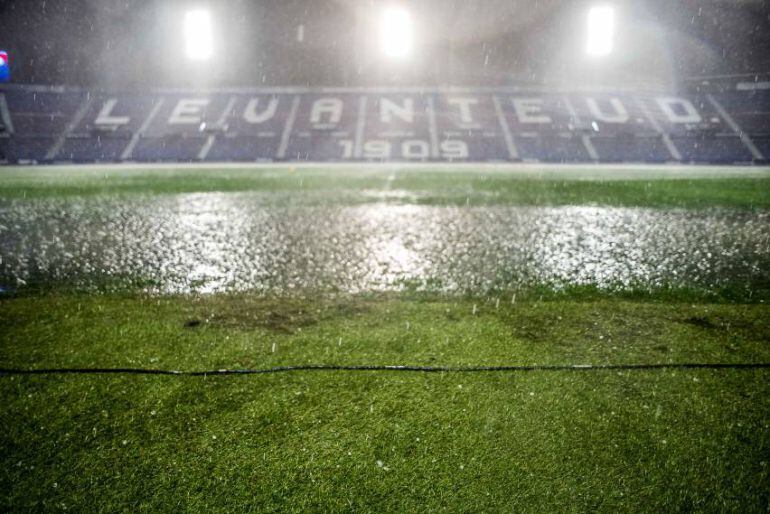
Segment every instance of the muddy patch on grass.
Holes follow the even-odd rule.
[[[208,325],[243,330],[266,329],[275,333],[293,334],[305,328],[317,325],[327,320],[335,320],[363,315],[370,311],[370,307],[363,301],[306,300],[289,298],[276,299],[264,298],[251,298],[244,296],[218,298],[215,302],[208,304],[202,313]]]

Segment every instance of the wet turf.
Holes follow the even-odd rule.
[[[512,173],[494,172],[487,180],[465,173],[363,171],[358,178],[348,171],[341,178],[322,170],[286,171],[229,169],[201,171],[160,170],[154,182],[145,171],[108,170],[106,180],[93,172],[48,174],[40,189],[46,196],[19,197],[34,189],[36,174],[26,179],[13,169],[10,177],[0,175],[0,187],[16,193],[0,200],[0,287],[23,290],[24,284],[99,289],[106,285],[129,288],[138,281],[159,292],[214,292],[246,290],[277,294],[299,290],[358,292],[416,288],[432,291],[479,294],[547,285],[555,288],[590,285],[606,288],[656,289],[661,287],[742,290],[745,296],[770,292],[770,211],[766,208],[770,179],[757,178],[618,181],[614,179],[561,181],[550,177],[539,181]],[[57,184],[83,181],[68,194],[57,189]],[[251,191],[221,192],[245,181]],[[132,194],[127,182],[157,194]],[[201,187],[206,191],[170,193],[172,186],[183,192]],[[103,180],[104,189],[93,186]]]
[[[665,363],[670,362],[770,362],[770,306],[763,304],[690,304],[624,300],[608,297],[595,300],[518,300],[512,305],[510,297],[469,298],[406,298],[402,295],[377,295],[306,298],[275,298],[241,294],[192,297],[159,297],[55,295],[4,300],[0,322],[4,343],[0,349],[0,361],[4,367],[151,367],[181,369],[258,368],[296,364],[414,364],[477,365]]]
[[[770,231],[767,169],[698,169],[650,169],[588,170],[457,171],[207,169],[151,170],[42,168],[32,170],[0,169],[0,367],[140,367],[190,370],[307,364],[466,365],[770,362]],[[310,372],[248,377],[0,376],[0,510],[151,511],[584,511],[711,511],[766,512],[770,503],[770,394],[768,369],[493,373]],[[165,291],[197,291],[186,295],[157,295]]]
[[[84,510],[318,510],[353,509],[367,511],[448,510],[697,510],[764,511],[770,482],[770,389],[767,370],[656,370],[503,374],[299,373],[267,377],[198,378],[148,377],[0,377],[3,403],[0,443],[0,503],[3,507]],[[684,362],[754,362],[770,360],[770,307],[763,305],[692,305],[606,299],[593,301],[483,299],[370,297],[284,299],[218,295],[196,298],[46,296],[2,301],[1,328],[5,336],[0,359],[4,366],[121,366],[195,369],[309,363],[458,364]]]
[[[644,207],[728,207],[762,209],[770,208],[770,167],[626,166],[569,166],[473,167],[459,165],[458,169],[402,166],[337,167],[333,166],[294,167],[289,165],[253,167],[247,166],[197,167],[193,165],[163,168],[114,166],[11,168],[0,169],[0,198],[24,198],[103,195],[131,195],[257,191],[275,194],[280,204],[288,200],[328,205],[341,203],[351,205],[386,200],[393,203],[444,205],[568,205],[589,204]]]

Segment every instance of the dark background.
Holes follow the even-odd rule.
[[[545,0],[429,0],[399,3],[413,12],[417,39],[413,58],[401,64],[383,61],[376,46],[375,18],[383,3],[367,0],[0,0],[0,46],[12,55],[14,82],[120,88],[296,85],[301,86],[410,85],[497,85],[533,83],[581,85],[675,85],[693,76],[770,72],[770,0],[612,0],[618,11],[618,33],[613,54],[603,59],[590,59],[583,54],[586,10],[596,2]],[[208,7],[213,14],[217,57],[206,65],[185,60],[181,29],[184,11],[194,7]],[[304,25],[304,42],[297,41],[298,26]]]

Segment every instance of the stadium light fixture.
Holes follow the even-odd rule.
[[[199,9],[189,11],[185,14],[184,23],[184,32],[186,48],[186,54],[189,59],[201,61],[210,59],[213,54],[213,41],[210,14],[205,10]]]
[[[406,58],[411,54],[413,45],[413,24],[411,15],[406,9],[398,7],[390,7],[383,10],[380,21],[379,30],[380,47],[385,56],[392,59],[402,59]]]
[[[601,57],[610,54],[613,48],[613,43],[615,31],[615,9],[610,6],[594,6],[589,11],[588,15],[587,40],[586,51],[588,55],[595,57]]]

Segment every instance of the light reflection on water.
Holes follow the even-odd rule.
[[[0,285],[14,287],[19,280],[65,281],[88,287],[116,279],[139,278],[154,281],[161,292],[244,290],[249,289],[279,292],[310,288],[356,292],[400,289],[407,284],[445,291],[486,291],[492,288],[512,288],[543,283],[559,285],[594,284],[601,287],[674,285],[716,287],[729,284],[767,283],[770,276],[770,213],[713,209],[700,211],[601,207],[428,206],[381,203],[336,206],[307,204],[285,205],[258,193],[202,193],[198,194],[123,198],[84,197],[64,199],[0,200]]]

